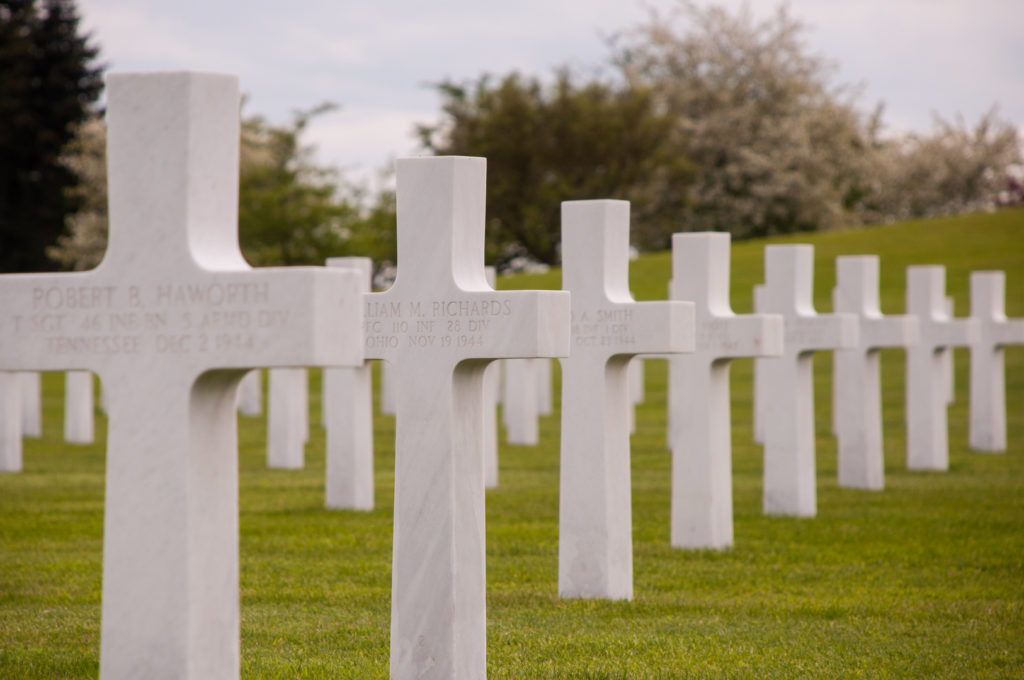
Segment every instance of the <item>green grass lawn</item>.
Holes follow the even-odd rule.
[[[902,353],[883,352],[887,488],[879,493],[837,488],[835,443],[830,434],[830,357],[816,358],[818,517],[812,521],[761,516],[761,450],[751,439],[751,360],[734,362],[732,375],[735,548],[723,552],[675,550],[669,546],[669,458],[665,443],[665,363],[647,362],[647,401],[639,407],[632,454],[635,600],[628,603],[564,601],[557,598],[558,417],[542,418],[539,447],[501,446],[501,487],[487,493],[488,663],[490,678],[851,678],[1024,678],[1024,347],[1007,350],[1009,450],[1005,456],[973,453],[967,449],[967,352],[957,350],[957,397],[949,412],[951,469],[944,473],[907,472],[904,460]],[[323,508],[323,430],[313,426],[304,472],[265,469],[265,420],[240,418],[242,676],[249,678],[387,678],[388,658],[394,420],[380,415],[375,418],[377,510],[370,513],[328,512]],[[75,446],[62,443],[62,378],[56,373],[44,377],[44,438],[26,441],[24,473],[0,476],[0,678],[89,678],[98,676],[104,463],[103,445]],[[837,254],[881,254],[883,312],[902,313],[906,265],[947,264],[947,286],[960,316],[968,311],[968,272],[981,268],[1007,271],[1007,314],[1024,317],[1024,210],[781,239],[816,244],[816,305],[828,311]],[[736,244],[732,254],[732,300],[736,312],[751,312],[751,287],[762,280],[764,241]],[[667,252],[642,257],[630,268],[637,299],[663,299],[672,266]],[[559,287],[558,272],[500,280],[501,288]],[[319,424],[319,374],[313,371],[311,411]],[[103,442],[106,424],[100,417],[96,441]]]

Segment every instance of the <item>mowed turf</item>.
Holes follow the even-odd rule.
[[[761,449],[751,439],[751,360],[733,363],[733,471],[736,543],[729,551],[680,551],[669,547],[670,457],[665,444],[665,362],[646,363],[647,400],[638,409],[632,456],[635,598],[632,602],[563,601],[557,598],[558,416],[542,418],[539,447],[501,447],[500,487],[487,493],[488,675],[492,678],[888,678],[1024,678],[1024,347],[1006,350],[1009,451],[1001,456],[967,450],[967,351],[956,351],[956,400],[949,410],[951,470],[938,474],[906,471],[902,352],[882,353],[887,487],[880,493],[837,488],[834,439],[830,435],[830,356],[816,358],[818,518],[811,520],[761,516]],[[312,372],[311,410],[314,423],[304,472],[266,470],[264,419],[240,418],[242,676],[248,678],[387,678],[388,670],[394,419],[376,415],[376,511],[330,513],[323,508],[324,437],[319,424],[319,373]],[[24,473],[0,475],[0,678],[89,678],[98,676],[104,466],[102,445],[75,446],[62,443],[62,376],[45,375],[44,438],[26,441]],[[835,255],[873,253],[881,256],[883,312],[902,313],[907,264],[944,264],[958,315],[967,314],[969,271],[996,268],[1007,272],[1007,314],[1024,317],[1024,210],[783,239],[815,244],[815,299],[818,311],[829,311]],[[736,312],[751,312],[751,287],[763,280],[763,242],[745,242],[732,248],[732,302]],[[671,266],[668,252],[642,257],[631,265],[632,288],[638,300],[664,298]],[[559,287],[559,273],[501,279],[501,288]],[[106,422],[99,418],[96,442],[103,442]]]

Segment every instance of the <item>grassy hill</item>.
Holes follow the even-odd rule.
[[[950,410],[950,472],[907,473],[904,460],[902,353],[883,353],[887,489],[877,493],[837,488],[835,444],[829,433],[829,356],[816,358],[818,518],[810,521],[761,516],[761,449],[750,440],[751,366],[750,360],[733,363],[733,455],[736,546],[727,552],[684,552],[669,547],[669,455],[665,445],[665,363],[647,362],[647,400],[638,410],[632,457],[635,599],[628,603],[564,601],[557,598],[558,417],[542,419],[540,447],[501,446],[501,487],[488,492],[488,657],[490,678],[885,677],[1024,677],[1024,347],[1007,350],[1009,452],[985,456],[966,449],[967,354],[957,351],[957,398]],[[243,678],[387,678],[394,420],[375,417],[377,510],[367,514],[323,510],[323,430],[314,426],[304,472],[268,471],[265,465],[265,420],[240,418],[241,584]],[[73,446],[61,442],[62,376],[48,373],[44,381],[44,438],[26,441],[24,473],[0,476],[0,678],[90,678],[98,675],[103,489],[103,445]],[[906,265],[946,264],[947,284],[960,316],[968,312],[968,273],[981,268],[1007,271],[1007,314],[1024,317],[1024,210],[779,239],[816,245],[815,298],[818,311],[828,311],[836,254],[874,253],[881,255],[883,312],[902,313]],[[732,252],[732,301],[736,312],[751,311],[751,286],[762,281],[764,242],[737,243]],[[670,273],[669,253],[645,255],[631,265],[631,282],[637,299],[663,299]],[[504,288],[558,288],[559,273],[501,279]],[[319,423],[319,375],[314,371],[311,411]],[[102,443],[106,424],[101,417],[96,433]]]

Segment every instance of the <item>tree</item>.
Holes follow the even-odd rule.
[[[933,131],[928,134],[909,134],[878,145],[876,178],[864,203],[865,217],[870,221],[892,220],[953,214],[989,208],[995,205],[999,192],[1006,187],[1008,168],[1021,161],[1020,139],[1016,125],[999,119],[994,107],[971,128],[961,119],[953,123],[936,116]]]
[[[856,208],[870,178],[870,149],[874,122],[856,111],[851,91],[829,86],[830,68],[823,60],[807,53],[800,37],[805,27],[782,8],[770,19],[756,23],[747,8],[734,15],[719,7],[698,8],[693,2],[683,2],[678,11],[666,17],[654,13],[648,23],[619,37],[614,47],[614,60],[629,83],[655,91],[659,105],[670,111],[687,136],[686,153],[700,168],[692,193],[693,209],[685,217],[685,228],[729,231],[740,237],[829,228],[857,221]]]
[[[352,225],[359,217],[358,207],[339,196],[337,172],[329,168],[318,166],[312,159],[313,149],[301,144],[301,137],[311,118],[330,110],[334,107],[326,104],[307,111],[298,111],[290,125],[273,126],[257,115],[243,120],[241,138],[241,173],[239,203],[240,242],[245,257],[254,265],[323,264],[325,257],[346,253],[345,245]]]
[[[418,131],[423,147],[438,155],[474,155],[488,158],[487,221],[487,258],[500,266],[525,253],[543,262],[555,263],[559,260],[560,205],[563,200],[618,198],[632,201],[634,242],[645,248],[666,248],[685,204],[694,169],[686,157],[682,137],[673,119],[660,111],[654,93],[646,86],[633,87],[596,80],[580,83],[563,69],[549,86],[513,72],[494,85],[487,75],[464,87],[447,81],[437,85],[444,101],[442,121],[435,125],[420,125]]]
[[[48,247],[46,253],[50,259],[69,269],[80,270],[92,269],[99,264],[106,250],[108,223],[107,208],[106,131],[103,120],[95,114],[79,126],[74,137],[65,148],[62,163],[78,177],[79,183],[69,190],[78,203],[80,209],[66,217],[67,231],[59,237],[56,244]]]
[[[80,198],[73,190],[78,181],[73,170],[61,163],[61,153],[80,122],[84,121],[102,89],[102,66],[96,65],[98,50],[87,37],[79,34],[79,18],[73,0],[0,0],[0,271],[36,271],[50,269],[44,251],[64,230],[65,216],[77,210]]]

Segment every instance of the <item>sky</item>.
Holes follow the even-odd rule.
[[[487,72],[501,76],[514,70],[546,78],[561,64],[588,70],[608,62],[608,37],[647,21],[651,10],[666,12],[676,6],[675,0],[526,0],[497,3],[478,0],[324,0],[223,2],[218,0],[78,0],[84,29],[91,32],[110,71],[197,70],[236,74],[247,97],[246,111],[283,124],[294,111],[333,101],[340,109],[313,120],[304,139],[317,147],[318,161],[338,167],[351,179],[370,182],[397,157],[419,153],[413,126],[438,121],[441,101],[431,84],[445,80],[470,81]],[[834,64],[833,83],[860,86],[859,106],[867,112],[883,102],[884,120],[891,131],[929,131],[935,114],[949,120],[961,115],[971,124],[996,104],[1002,118],[1024,128],[1024,0],[789,0],[789,13],[807,25],[804,37],[808,50]],[[746,5],[756,18],[767,18],[780,6],[780,0],[716,0],[715,4],[735,9]]]

